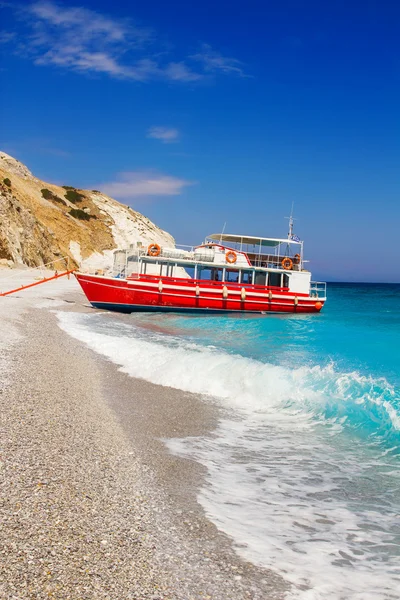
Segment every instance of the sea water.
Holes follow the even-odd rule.
[[[208,471],[198,498],[208,517],[233,540],[237,552],[247,560],[280,574],[288,582],[287,600],[390,600],[400,598],[400,285],[333,284],[328,287],[328,302],[318,315],[219,316],[187,316],[168,314],[138,314],[121,317],[106,312],[89,314],[59,313],[61,327],[119,365],[124,372],[159,384],[200,394],[204,402],[213,402],[221,407],[221,419],[215,431],[204,437],[166,440],[170,451],[201,463]]]

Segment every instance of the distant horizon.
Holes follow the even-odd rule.
[[[337,284],[341,285],[342,284],[347,284],[368,285],[396,285],[400,286],[400,281],[398,282],[386,282],[388,281],[382,282],[376,281],[372,282],[350,281],[326,281],[327,285]]]
[[[294,0],[285,0],[276,6],[253,0],[228,7],[206,0],[200,4],[155,0],[130,6],[120,0],[33,0],[22,5],[2,4],[0,40],[3,93],[0,99],[0,148],[26,165],[38,178],[84,189],[98,189],[142,213],[185,245],[228,223],[227,228],[253,235],[280,237],[287,234],[286,218],[294,202],[295,233],[305,240],[305,257],[310,260],[313,279],[344,280],[356,276],[366,283],[392,279],[393,264],[400,264],[398,225],[400,218],[400,140],[397,129],[400,88],[398,60],[400,46],[397,25],[400,21],[400,4],[364,5],[350,1],[343,5],[325,5],[313,0],[300,5]],[[383,242],[385,249],[380,256],[369,248]]]

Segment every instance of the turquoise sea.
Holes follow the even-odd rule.
[[[288,583],[287,600],[399,600],[400,589],[400,284],[329,284],[327,304],[319,315],[213,316],[207,317],[158,314],[117,316],[103,311],[90,314],[58,313],[61,327],[119,365],[124,372],[153,382],[200,394],[203,401],[221,406],[221,418],[216,430],[206,436],[165,441],[170,451],[199,462],[207,468],[207,477],[198,497],[209,518],[231,537],[238,553],[246,559],[279,573]]]

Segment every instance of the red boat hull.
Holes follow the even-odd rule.
[[[296,294],[285,288],[277,288],[253,285],[243,285],[210,281],[143,275],[136,279],[131,278],[123,279],[77,273],[75,275],[89,301],[94,307],[128,313],[140,311],[213,312],[232,312],[316,313],[320,311],[324,303],[323,299],[313,298],[304,294]]]

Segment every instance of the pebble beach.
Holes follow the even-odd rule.
[[[203,404],[196,396],[131,378],[60,329],[55,312],[60,310],[91,311],[75,280],[64,278],[0,299],[0,324],[1,482],[0,597],[6,599],[162,599],[279,599],[284,597],[285,587],[280,577],[238,558],[229,538],[208,521],[195,498],[204,473],[198,464],[169,454],[162,440],[169,437],[195,435],[204,430],[211,431],[218,421],[217,408]],[[2,292],[9,288],[5,273],[0,278]],[[23,272],[20,277],[26,281],[29,275]]]

